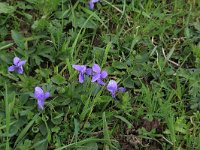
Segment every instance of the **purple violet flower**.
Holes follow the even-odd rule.
[[[94,9],[94,4],[100,1],[101,0],[90,0],[88,3],[91,10]]]
[[[93,64],[92,66],[92,70],[94,73],[92,77],[92,81],[90,82],[94,82],[97,81],[97,83],[101,85],[105,85],[105,83],[101,80],[107,77],[108,73],[105,71],[101,71],[101,69],[98,64]]]
[[[124,92],[127,90],[123,87],[119,87],[118,89],[117,82],[113,80],[110,80],[107,86],[107,90],[111,93],[112,97],[115,98],[116,94],[117,91]]]
[[[8,71],[11,72],[15,71],[19,74],[22,74],[23,72],[23,67],[22,67],[26,62],[26,60],[22,60],[21,62],[20,58],[16,57],[14,57],[13,61],[13,65],[8,68]]]
[[[79,71],[79,82],[82,83],[84,82],[84,74],[91,75],[92,73],[92,69],[90,68],[86,68],[86,65],[72,65],[72,67],[78,71]]]
[[[44,101],[48,98],[50,97],[50,93],[48,92],[44,92],[42,88],[38,87],[35,87],[34,98],[37,99],[38,108],[43,110],[44,108]]]

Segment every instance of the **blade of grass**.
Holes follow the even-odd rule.
[[[9,48],[14,45],[14,43],[10,43],[8,44],[1,47],[0,46],[0,50],[6,49]]]
[[[84,140],[80,141],[76,143],[72,143],[56,149],[55,150],[69,149],[72,148],[76,146],[76,147],[89,143],[99,142],[103,143],[107,143],[109,142],[105,139],[101,139],[95,138],[91,137],[93,138],[88,138]],[[117,150],[117,148],[113,146],[111,146],[112,148]]]
[[[90,108],[89,106],[91,98],[91,93],[88,97],[88,98],[84,104],[83,110],[81,114],[80,115],[80,121],[83,121],[84,120],[87,113],[89,112]]]
[[[0,127],[0,131],[1,130],[7,127],[7,125],[4,125]],[[17,122],[18,121],[14,121],[10,123],[9,126],[10,126]]]
[[[36,143],[31,147],[30,146],[30,150],[35,148],[36,147],[37,147],[45,142],[47,142],[47,139],[44,139]]]
[[[38,118],[39,117],[39,113],[37,114],[33,117],[33,118],[26,126],[21,132],[17,138],[15,142],[14,147],[17,147],[17,145],[20,141],[25,135],[33,124]]]
[[[93,16],[97,21],[101,22],[102,26],[103,25],[107,30],[108,28],[103,21],[97,14],[90,10],[83,7],[84,8],[82,8],[84,12],[90,15],[94,15]]]
[[[85,26],[93,15],[95,13],[92,13],[84,23],[81,28],[77,36],[72,45],[71,56],[71,60],[73,60],[73,56],[75,49],[76,46],[79,38],[81,34],[81,33]]]
[[[115,117],[126,123],[128,126],[128,128],[130,128],[134,126],[125,118],[121,116],[117,115]]]
[[[110,42],[109,42],[106,47],[104,54],[103,60],[101,66],[102,68],[104,64],[106,64],[108,53],[112,45]]]
[[[6,138],[7,136],[6,141],[6,150],[9,150],[10,148],[10,147],[9,144],[10,146],[9,141],[9,136],[10,122],[10,111],[8,99],[7,86],[6,82],[5,85],[5,105],[6,119]]]
[[[109,132],[107,124],[105,112],[104,111],[102,115],[103,123],[103,128],[104,140],[105,138],[108,142],[110,146],[111,144],[111,140],[110,139]],[[105,145],[105,148],[108,149],[108,145]]]
[[[93,111],[95,105],[98,99],[98,98],[101,94],[104,88],[102,87],[100,91],[98,92],[96,96],[93,100],[91,105],[89,113],[86,120],[84,124],[88,121]]]
[[[76,118],[74,118],[74,134],[71,141],[73,141],[74,137],[75,139],[75,143],[77,143],[79,130],[80,130],[80,124]]]

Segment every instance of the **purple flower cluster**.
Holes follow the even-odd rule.
[[[72,65],[73,68],[79,72],[79,82],[82,83],[84,82],[84,78],[85,74],[87,75],[91,75],[92,77],[91,82],[96,82],[100,85],[106,86],[104,85],[106,85],[104,81],[102,80],[105,79],[108,75],[108,74],[104,69],[103,72],[98,64],[94,64],[93,63],[92,68],[86,68],[86,65]],[[116,93],[117,91],[121,92],[125,92],[127,90],[123,87],[119,87],[117,86],[117,82],[113,80],[110,80],[107,86],[107,89],[111,94],[114,99],[116,97]]]
[[[103,81],[108,75],[107,71],[103,70],[101,70],[100,66],[97,64],[93,64],[91,68],[87,68],[86,65],[75,65],[75,64],[71,66],[79,72],[79,82],[82,83],[84,82],[85,75],[87,75],[92,76],[91,81],[92,82],[96,82],[100,85],[104,86],[107,84]],[[42,110],[44,109],[44,103],[46,99],[50,97],[50,93],[48,92],[44,92],[42,88],[40,87],[35,87],[34,96],[35,99],[37,99],[38,108]],[[19,74],[22,74],[23,72],[23,66],[26,62],[26,60],[21,60],[20,58],[16,57],[14,57],[13,61],[13,65],[8,68],[8,71],[11,72],[15,71],[16,72]],[[118,87],[117,84],[117,82],[113,80],[110,80],[107,86],[107,89],[111,94],[114,99],[116,96],[116,91],[125,92],[126,89],[122,87]]]
[[[92,75],[92,81],[90,82],[96,82],[101,85],[105,85],[105,82],[104,84],[103,79],[107,77],[107,75],[108,75],[106,71],[101,71],[101,69],[99,65],[98,64],[94,64],[93,63],[92,68],[86,68],[86,65],[72,65],[73,68],[79,72],[79,82],[82,83],[84,82],[84,78],[85,74],[88,75]]]

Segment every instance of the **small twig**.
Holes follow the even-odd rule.
[[[162,48],[163,55],[166,60],[175,65],[179,67],[180,65],[177,63],[169,59],[168,60],[165,54],[164,48]]]
[[[174,144],[162,135],[160,136],[167,142],[172,145],[174,145]]]
[[[152,36],[151,41],[154,46],[156,46],[154,43],[154,36]]]

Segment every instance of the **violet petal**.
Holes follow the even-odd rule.
[[[91,10],[94,9],[94,3],[90,1],[89,3],[88,3]]]
[[[15,71],[16,67],[13,65],[9,67],[8,70],[10,72]]]
[[[118,90],[118,91],[123,92],[127,91],[125,90],[127,89],[123,87],[119,87]]]
[[[44,97],[46,99],[50,97],[50,93],[49,92],[45,92]]]
[[[86,70],[86,65],[72,65],[73,68],[82,73],[84,73]]]
[[[92,75],[92,69],[91,68],[87,68],[85,73],[88,75]]]
[[[38,102],[38,108],[42,110],[44,109],[44,99],[38,99],[37,104]]]
[[[96,3],[100,1],[101,0],[91,0],[92,3]]]
[[[13,64],[17,66],[17,65],[20,61],[20,58],[16,57],[14,57],[13,62]]]
[[[18,74],[22,74],[23,73],[23,69],[22,66],[20,67],[16,67],[16,70]]]
[[[97,83],[104,86],[105,84],[100,78],[99,80],[98,78]]]
[[[34,97],[39,100],[44,99],[44,91],[39,87],[35,87]]]
[[[90,0],[89,3],[89,5],[90,9],[94,9],[94,3],[96,3],[100,0]]]
[[[82,83],[84,82],[84,74],[80,73],[79,76],[79,82]]]
[[[93,72],[98,73],[102,72],[101,71],[101,69],[99,65],[97,64],[93,64],[92,67]]]
[[[110,94],[113,96],[111,97],[115,98],[116,97],[116,93],[114,92]]]
[[[97,73],[93,75],[92,78],[91,82],[94,82],[98,80],[99,78],[100,80],[100,75],[102,74]]]
[[[107,77],[108,73],[106,71],[102,71],[101,74],[101,78],[103,78],[103,79]]]
[[[22,60],[24,61],[20,61],[17,66],[21,66],[25,64],[26,62],[26,60]]]

